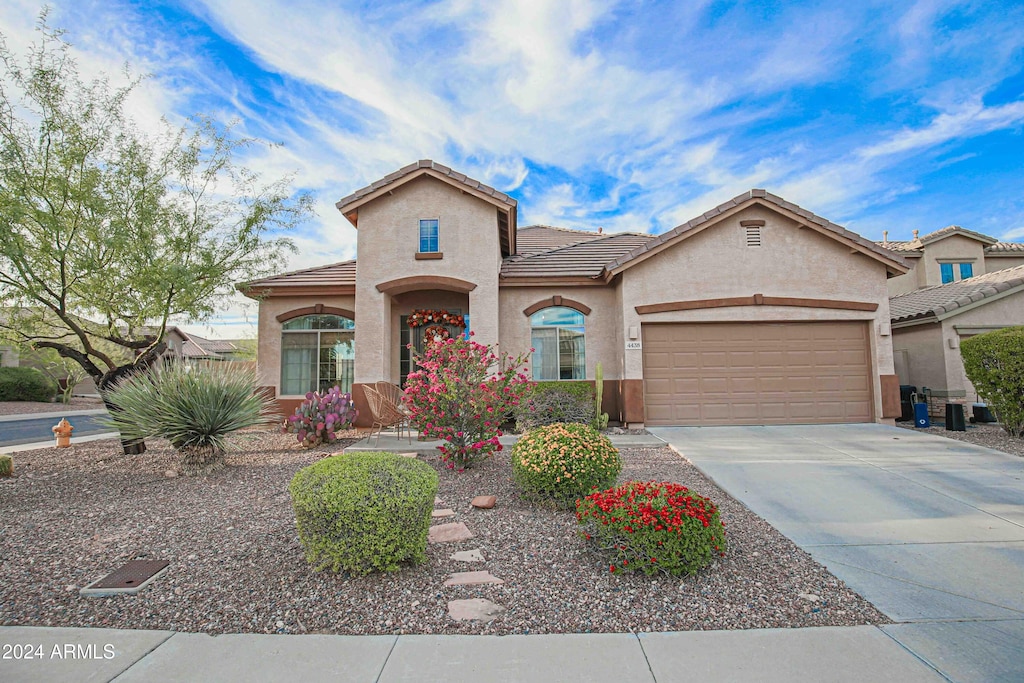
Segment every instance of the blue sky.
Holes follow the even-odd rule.
[[[52,2],[51,24],[66,28],[87,73],[117,72],[126,60],[135,70],[153,74],[132,102],[133,113],[143,121],[165,116],[175,122],[197,112],[240,121],[243,132],[283,145],[255,152],[244,162],[271,177],[294,172],[297,186],[316,194],[318,214],[294,235],[299,249],[291,269],[338,261],[355,256],[355,231],[332,206],[338,198],[416,159],[433,158],[509,193],[520,201],[520,224],[542,223],[575,228],[661,232],[753,187],[765,188],[870,238],[909,239],[913,229],[928,232],[953,223],[1003,239],[1024,240],[1024,5],[1015,1],[852,2],[661,2],[566,0],[395,2],[302,0],[139,2]],[[40,3],[8,0],[0,8],[0,28],[14,49],[29,43]],[[234,336],[251,332],[256,310],[233,304],[210,326],[187,327],[200,334]]]

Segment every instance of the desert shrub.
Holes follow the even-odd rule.
[[[350,428],[359,414],[354,407],[350,393],[341,393],[339,386],[334,386],[324,394],[317,392],[308,392],[305,400],[284,423],[283,432],[294,433],[302,446],[309,448],[325,443],[330,443],[336,440],[336,432]]]
[[[37,401],[48,402],[53,400],[58,390],[56,383],[49,379],[37,369],[29,367],[2,367],[0,371],[0,401]]]
[[[9,455],[0,455],[0,477],[9,477],[13,475],[13,458]]]
[[[428,343],[422,355],[413,355],[419,370],[408,375],[405,396],[406,405],[410,408],[410,420],[423,436],[440,439],[447,442],[438,448],[448,467],[462,470],[502,449],[499,438],[502,434],[501,427],[506,415],[518,405],[522,396],[532,384],[525,374],[527,354],[514,357],[506,353],[499,355],[494,348],[459,337]]]
[[[613,484],[621,469],[622,463],[618,451],[607,438],[588,425],[556,423],[534,429],[522,436],[512,449],[513,479],[528,497],[552,500],[562,507],[571,507],[575,500],[597,488],[602,489]]]
[[[1006,431],[1017,438],[1024,437],[1024,326],[1017,326],[982,334],[963,340],[960,347],[966,373],[979,395],[985,399]]]
[[[182,456],[181,468],[184,474],[190,475],[207,473],[223,467],[228,435],[242,428],[269,423],[273,418],[273,402],[257,391],[257,379],[253,370],[228,363],[190,367],[181,363],[171,363],[127,378],[115,385],[104,398],[114,408],[103,423],[118,430],[125,439],[159,437],[167,439]]]
[[[595,395],[593,387],[588,382],[559,382],[549,381],[536,383],[530,391],[526,393],[514,412],[517,431],[524,432],[537,427],[558,423],[570,423],[591,424],[595,419]]]
[[[647,574],[662,572],[672,575],[691,574],[706,566],[718,555],[724,555],[726,544],[724,527],[717,508],[711,500],[690,491],[684,486],[675,483],[631,481],[616,487],[589,495],[577,502],[577,518],[583,529],[582,534],[610,557],[610,572],[641,570]]]
[[[434,500],[438,487],[438,474],[427,464],[391,453],[357,453],[326,458],[296,473],[289,487],[296,516],[296,525],[307,559],[317,571],[325,569],[361,574],[373,571],[396,571],[403,562],[419,563],[425,561],[427,540]]]

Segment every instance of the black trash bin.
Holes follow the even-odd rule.
[[[988,406],[984,404],[976,404],[978,403],[972,405],[974,421],[978,423],[991,423],[996,421],[994,416]]]
[[[913,421],[915,416],[912,400],[912,396],[917,390],[916,386],[910,385],[900,385],[901,416],[896,420],[901,421]]]
[[[966,427],[963,404],[955,403],[947,403],[945,407],[945,429],[948,431],[966,431]]]

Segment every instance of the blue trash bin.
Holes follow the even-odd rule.
[[[924,403],[916,403],[914,406],[914,423],[916,428],[926,428],[930,427],[930,419],[928,413],[928,404]]]

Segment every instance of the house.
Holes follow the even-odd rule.
[[[899,415],[898,379],[894,374],[887,280],[911,271],[901,255],[759,188],[746,192],[661,235],[593,232],[542,226],[518,227],[516,199],[440,164],[426,159],[401,169],[339,200],[336,208],[357,228],[357,260],[282,274],[239,285],[240,291],[259,301],[258,366],[263,389],[277,398],[281,411],[291,412],[309,390],[340,384],[362,405],[362,385],[383,379],[400,384],[413,368],[408,346],[422,347],[425,328],[432,335],[460,334],[467,325],[478,341],[515,353],[534,348],[530,370],[536,380],[593,381],[599,361],[605,375],[604,410],[623,423],[634,425],[701,425],[888,421]]]
[[[901,383],[929,388],[939,404],[947,400],[976,402],[979,398],[965,374],[960,351],[960,342],[970,336],[1011,326],[1024,325],[1024,263],[961,280],[924,288],[894,297],[890,300],[895,368]]]
[[[210,340],[185,331],[175,326],[171,326],[166,329],[164,340],[167,346],[164,357],[172,357],[180,361],[192,362],[203,361],[231,361],[247,359],[247,350],[245,346],[245,340]]]
[[[998,270],[1024,265],[1024,243],[1002,242],[993,237],[952,225],[919,238],[917,229],[913,231],[913,239],[909,241],[889,241],[887,231],[880,245],[897,252],[905,258],[911,269],[908,273],[889,279],[889,296],[896,296],[927,287],[959,281]]]

